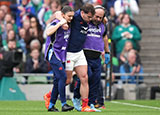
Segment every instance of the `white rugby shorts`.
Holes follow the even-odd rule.
[[[87,65],[87,63],[83,50],[80,51],[75,53],[71,52],[67,52],[66,61],[66,70],[71,70],[71,72],[74,68],[75,67],[82,65]]]

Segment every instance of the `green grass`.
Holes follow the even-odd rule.
[[[106,109],[103,109],[102,112],[94,112],[90,113],[86,112],[78,112],[75,110],[68,112],[59,112],[55,113],[51,112],[47,112],[47,110],[44,105],[44,101],[0,101],[0,115],[49,115],[53,114],[60,115],[60,114],[67,115],[159,115],[160,113],[160,109],[159,110],[148,108],[144,108],[127,105],[120,104],[123,103],[128,103],[141,105],[148,106],[156,107],[160,108],[160,104],[160,100],[156,100],[152,101],[148,100],[138,101],[128,101],[124,100],[122,101],[117,101],[121,103],[114,103],[107,101],[105,103]],[[56,106],[60,111],[61,109],[60,102],[58,101],[56,105]],[[69,101],[67,102],[71,104],[71,102]]]

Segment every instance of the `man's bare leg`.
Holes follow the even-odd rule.
[[[89,89],[88,80],[87,69],[87,65],[81,65],[83,66],[79,66],[75,67],[75,72],[76,70],[77,75],[79,78],[81,83],[80,86],[80,91],[82,102],[82,110],[83,108],[88,106],[88,99]]]
[[[72,75],[73,71],[71,70],[66,70],[67,80],[66,81],[66,85],[67,85],[71,83]]]
[[[81,65],[83,66],[79,66],[75,67],[75,72],[76,70],[77,75],[79,78],[81,83],[80,88],[80,90],[81,98],[84,99],[88,98],[89,91],[88,78],[87,69],[87,65]]]

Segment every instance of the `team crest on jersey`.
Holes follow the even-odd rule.
[[[64,68],[60,67],[59,66],[59,70],[62,70]]]
[[[83,24],[83,22],[80,22],[80,24]]]
[[[69,36],[70,32],[66,31],[68,32],[64,32],[64,38],[67,43]]]
[[[122,28],[119,28],[119,31],[122,31]]]
[[[130,27],[129,30],[132,31],[135,29],[132,27]]]
[[[68,60],[67,59],[67,63],[70,63],[72,61]]]

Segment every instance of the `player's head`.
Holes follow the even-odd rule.
[[[74,10],[69,6],[64,6],[61,11],[62,11],[62,15],[67,21],[68,22],[70,23],[73,18],[74,14]]]
[[[96,25],[100,24],[103,20],[105,16],[105,8],[100,5],[98,5],[94,7],[95,9],[95,14],[92,19],[93,23]]]
[[[83,19],[83,20],[87,22],[87,23],[91,21],[94,14],[95,14],[95,10],[92,4],[86,4],[82,6],[81,11],[81,16]]]

